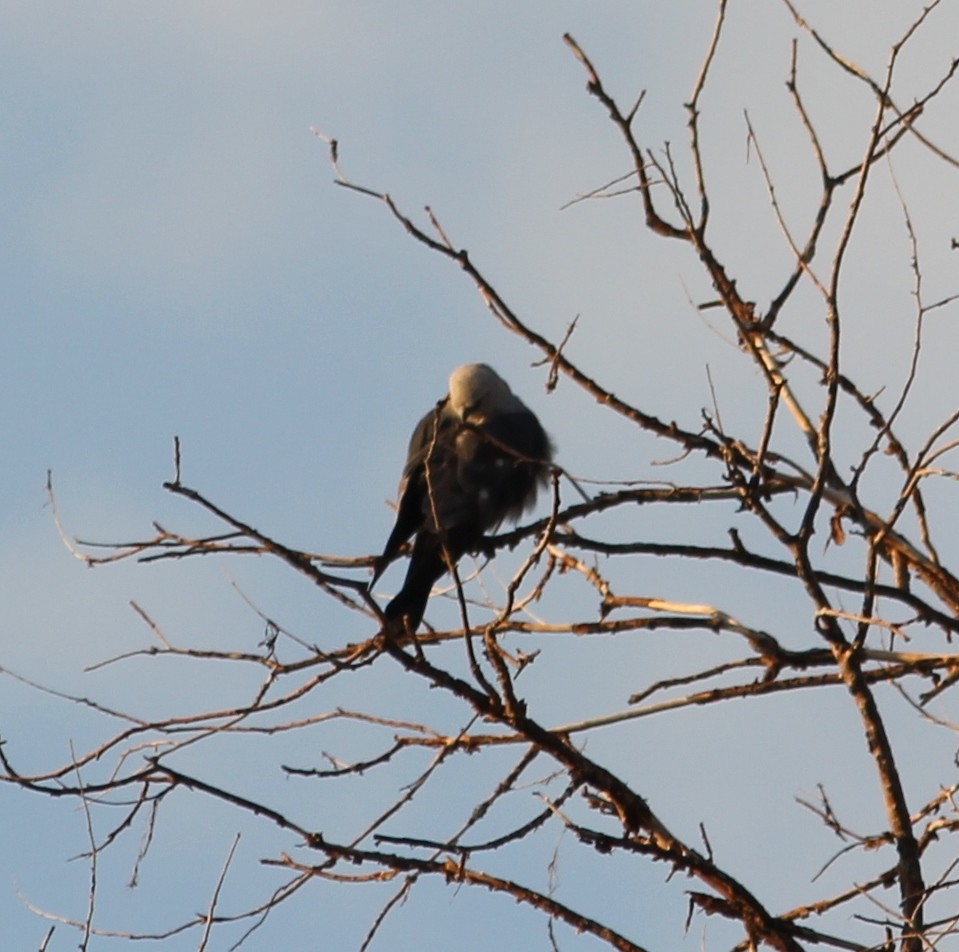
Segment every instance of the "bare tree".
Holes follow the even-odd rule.
[[[363,948],[370,948],[393,911],[430,879],[488,890],[543,916],[554,949],[564,942],[558,923],[619,951],[653,947],[651,919],[621,905],[621,880],[654,872],[656,904],[677,934],[701,916],[723,919],[708,947],[863,950],[948,948],[959,933],[957,855],[950,838],[959,823],[952,763],[929,763],[931,775],[909,767],[929,737],[955,729],[936,708],[959,677],[959,658],[949,647],[959,628],[959,579],[948,566],[950,495],[930,485],[949,485],[959,412],[902,426],[922,377],[923,333],[929,314],[952,306],[959,294],[929,296],[920,243],[895,159],[905,149],[954,174],[958,162],[936,138],[948,116],[936,108],[959,68],[956,57],[907,105],[897,85],[899,64],[918,37],[934,29],[939,0],[929,3],[889,50],[884,73],[872,76],[805,21],[787,0],[798,34],[784,78],[808,150],[794,162],[818,173],[818,199],[798,227],[781,202],[792,186],[766,160],[761,130],[745,117],[747,147],[789,257],[767,304],[728,265],[713,212],[723,185],[710,180],[704,101],[724,38],[727,3],[723,1],[686,109],[689,136],[685,154],[644,141],[641,96],[625,104],[574,37],[563,38],[627,156],[628,171],[577,199],[636,202],[650,234],[685,246],[712,290],[694,303],[715,325],[721,313],[749,376],[749,414],[722,414],[723,390],[696,420],[667,418],[614,393],[598,373],[574,360],[575,320],[562,340],[549,340],[515,309],[430,210],[421,222],[389,194],[348,177],[336,141],[326,136],[337,184],[378,202],[415,242],[465,272],[498,322],[533,348],[549,390],[572,385],[630,426],[669,447],[668,481],[598,484],[555,468],[548,515],[489,539],[489,552],[517,549],[512,576],[498,594],[483,563],[470,575],[463,564],[439,599],[457,607],[455,627],[431,626],[412,643],[384,634],[381,605],[366,588],[373,557],[339,558],[296,550],[260,531],[184,481],[177,446],[174,476],[164,487],[219,521],[220,531],[200,536],[161,528],[143,542],[105,547],[64,538],[88,564],[259,555],[275,558],[365,621],[368,639],[320,647],[294,635],[259,609],[267,634],[259,652],[213,652],[182,645],[137,607],[154,641],[135,654],[247,668],[259,673],[256,690],[237,706],[147,719],[78,697],[118,726],[99,743],[51,769],[26,773],[9,748],[0,748],[5,780],[31,791],[79,800],[86,815],[112,815],[108,834],[90,832],[90,916],[73,923],[87,942],[99,932],[93,918],[99,857],[139,829],[144,837],[135,865],[144,861],[166,803],[175,792],[210,799],[273,830],[275,849],[262,861],[280,877],[277,887],[243,910],[221,911],[220,888],[228,876],[242,876],[231,853],[208,907],[150,935],[156,939],[193,931],[202,949],[217,928],[239,928],[236,948],[302,890],[372,890]],[[669,759],[636,761],[636,733],[652,722],[684,717],[704,726],[746,698],[785,737],[797,715],[829,747],[823,690],[854,717],[872,765],[867,781],[885,813],[874,829],[842,811],[824,786],[804,804],[838,843],[821,854],[822,874],[789,901],[770,903],[767,873],[751,879],[726,862],[696,810],[653,803],[644,777],[668,769]],[[871,197],[880,189],[898,198],[903,228],[881,247],[876,269],[910,259],[913,345],[902,380],[849,370],[845,355],[869,353],[871,332],[847,317],[846,275]],[[258,774],[272,770],[324,795],[339,784],[394,792],[373,812],[340,810],[328,825],[313,825],[278,791],[202,769],[195,749],[278,740],[295,735],[302,762],[291,765],[257,747]],[[856,85],[868,92],[873,109],[853,162],[833,155],[805,98],[800,50],[809,52],[830,83]],[[672,655],[667,677],[636,670],[633,696],[609,699],[613,709],[581,711],[591,684],[618,684],[610,636],[697,635],[703,647]],[[652,557],[668,557],[692,594],[720,567],[746,580],[732,605],[651,595],[644,571]],[[328,703],[403,674],[434,689],[436,718],[423,724],[373,703]],[[734,822],[720,837],[737,841],[793,890],[793,860],[810,834],[798,823],[772,854],[757,827]],[[609,868],[609,891],[564,892],[552,874],[586,855]],[[781,610],[761,621],[754,594],[762,586],[780,586]],[[777,773],[755,762],[753,775],[727,781],[779,790]],[[564,661],[560,688],[535,678],[558,649]],[[579,846],[575,860],[549,861],[559,831]],[[651,538],[637,511],[677,514]],[[520,857],[544,857],[536,877]],[[763,698],[794,698],[788,709]],[[594,740],[616,730],[616,744]]]

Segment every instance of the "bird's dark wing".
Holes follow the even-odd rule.
[[[514,412],[497,414],[475,429],[461,433],[458,441],[459,459],[459,481],[466,492],[473,497],[485,532],[507,518],[518,518],[535,500],[537,489],[547,478],[552,451],[550,440],[534,414],[525,409]]]
[[[444,401],[423,417],[415,428],[409,444],[407,459],[400,488],[396,522],[381,555],[376,562],[372,585],[385,569],[398,555],[403,545],[426,524],[431,507],[428,495],[429,487],[438,484],[449,481],[442,474],[450,468],[450,461],[454,459],[455,420]]]

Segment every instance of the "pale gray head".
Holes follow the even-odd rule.
[[[451,373],[449,383],[449,408],[462,420],[475,424],[482,424],[490,417],[499,413],[515,411],[523,407],[522,403],[514,396],[507,383],[488,365],[480,363],[462,365]]]

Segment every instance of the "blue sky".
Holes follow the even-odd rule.
[[[692,0],[600,3],[166,2],[6,0],[0,20],[0,279],[3,295],[0,431],[6,449],[0,517],[0,665],[48,686],[148,713],[212,707],[250,686],[183,666],[134,662],[85,674],[84,666],[151,642],[128,602],[137,601],[175,641],[254,650],[263,628],[233,585],[308,640],[327,645],[365,636],[363,625],[288,572],[259,561],[86,569],[60,542],[43,487],[51,469],[67,531],[106,542],[147,537],[154,520],[184,532],[210,530],[211,521],[160,487],[173,474],[172,438],[181,438],[184,480],[267,534],[309,551],[361,556],[382,545],[411,425],[443,392],[451,368],[474,359],[493,364],[545,421],[566,468],[584,478],[672,479],[650,464],[675,450],[634,432],[565,382],[550,396],[535,351],[497,325],[462,272],[409,240],[378,202],[334,185],[325,147],[310,129],[338,138],[343,168],[355,182],[387,191],[417,219],[426,204],[531,327],[556,340],[579,314],[570,356],[627,399],[694,429],[711,398],[707,364],[726,419],[756,430],[766,406],[763,385],[718,322],[689,305],[711,294],[687,249],[647,235],[632,197],[562,205],[628,170],[628,159],[561,35],[572,32],[623,103],[648,90],[639,119],[649,147],[673,143],[685,176],[686,102],[714,22],[714,6]],[[834,728],[791,721],[791,698],[769,706],[777,718],[757,719],[745,705],[706,726],[691,712],[615,728],[590,738],[590,750],[612,759],[635,747],[634,781],[672,823],[711,820],[736,872],[768,881],[770,857],[737,852],[736,819],[762,825],[771,844],[797,821],[809,823],[810,850],[783,885],[769,885],[772,906],[794,900],[826,850],[826,834],[791,800],[867,761],[851,710],[824,695],[822,715]],[[795,27],[782,4],[746,0],[730,4],[728,30],[702,107],[718,248],[760,303],[776,291],[790,261],[745,135],[744,109],[756,128],[786,213],[802,234],[816,198],[816,171],[785,87]],[[252,903],[275,883],[256,860],[290,847],[271,831],[185,797],[172,803],[138,890],[125,889],[136,841],[103,860],[97,923],[108,929],[163,928],[204,906],[238,827],[243,868],[228,904]],[[0,787],[6,818],[0,844],[0,934],[9,948],[37,948],[48,926],[16,894],[64,916],[83,916],[87,885],[84,818],[74,807]],[[849,368],[869,391],[902,385],[913,329],[908,244],[888,168],[882,167],[850,261],[848,290]],[[715,643],[690,635],[552,648],[529,675],[558,720],[621,708],[645,671],[670,668],[676,651],[720,652]],[[501,899],[429,884],[392,920],[382,948],[402,948],[427,934],[439,948],[547,947],[542,923]],[[59,763],[105,734],[102,720],[6,678],[0,702],[0,735],[24,769]],[[954,292],[959,191],[940,163],[911,145],[894,168],[920,232],[930,301]],[[315,948],[319,929],[333,948],[355,948],[385,897],[380,891],[323,886],[300,893],[283,922],[248,948]],[[799,75],[825,145],[839,165],[857,163],[873,105],[863,87],[838,72],[803,38]],[[847,56],[880,75],[890,46],[921,3],[817,0],[800,8]],[[760,624],[779,624],[784,586],[753,594],[720,570],[690,590],[674,564],[648,561],[631,590],[740,609],[744,595]],[[922,383],[903,417],[916,445],[953,407],[954,313],[929,317]],[[908,105],[954,57],[959,14],[944,9],[903,57],[901,102]],[[265,789],[321,824],[343,819],[362,797],[389,802],[402,777],[317,806],[310,785],[260,777]],[[385,674],[364,683],[362,697],[317,696],[313,711],[352,701],[432,717],[435,694]],[[646,916],[636,941],[671,948],[656,900],[664,871],[640,867],[614,886]],[[609,869],[564,842],[566,889],[588,895]],[[549,696],[571,663],[610,671],[583,696]],[[956,154],[953,91],[926,118]],[[205,765],[243,782],[254,765],[226,746]],[[820,320],[810,295],[788,325],[797,338],[815,342]],[[738,783],[766,759],[783,771],[771,805],[758,772],[745,793]],[[269,757],[307,763],[314,754],[285,739]],[[666,532],[675,513],[650,512],[638,532]],[[806,644],[808,618],[784,624],[783,640]],[[865,827],[882,825],[879,803],[859,804]],[[61,925],[49,949],[74,948],[76,936]],[[565,935],[562,948],[593,948],[588,939]],[[194,932],[166,947],[196,948]]]

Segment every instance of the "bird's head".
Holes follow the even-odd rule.
[[[449,406],[462,421],[480,425],[496,413],[508,411],[518,402],[506,382],[488,365],[480,363],[462,365],[454,370],[449,381]]]

